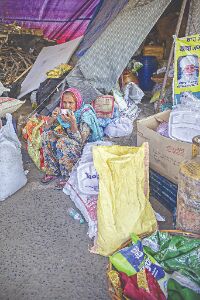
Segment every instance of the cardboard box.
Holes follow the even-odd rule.
[[[155,45],[146,45],[145,47],[144,45],[143,51],[143,55],[146,56],[155,56],[158,60],[162,60],[164,55],[164,48],[163,46]]]
[[[155,131],[159,124],[159,120],[168,121],[170,113],[170,111],[166,111],[154,115],[144,119],[137,121],[137,146],[140,146],[143,142],[147,141],[149,143],[150,153],[150,168],[162,175],[171,181],[177,184],[178,182],[179,165],[182,161],[187,160],[192,158],[192,144],[175,140],[161,136],[160,134]]]

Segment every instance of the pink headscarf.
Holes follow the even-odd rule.
[[[75,98],[76,102],[76,110],[78,110],[82,105],[82,101],[83,103],[82,97],[79,91],[77,90],[79,89],[73,88],[69,88],[65,90],[61,95],[60,108],[63,108],[63,97],[66,92],[69,92],[73,94]]]

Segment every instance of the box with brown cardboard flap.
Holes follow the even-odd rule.
[[[139,146],[144,142],[148,142],[150,151],[150,168],[162,175],[171,181],[177,184],[178,180],[179,166],[182,161],[192,159],[192,144],[171,139],[163,136],[156,132],[156,128],[159,126],[160,122],[167,121],[169,120],[170,110],[169,110],[151,116],[147,118],[137,121],[137,146]]]

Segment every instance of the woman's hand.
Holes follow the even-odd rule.
[[[65,122],[67,122],[71,124],[71,125],[76,124],[76,120],[75,116],[73,112],[69,113],[68,113],[64,115],[63,113],[61,116],[62,120]]]
[[[52,113],[52,118],[56,120],[58,116],[60,113],[60,108],[58,107],[54,109]]]
[[[74,134],[75,133],[79,130],[78,129],[75,116],[73,112],[67,114],[65,115],[61,115],[62,120],[65,122],[67,122],[71,124],[71,130]]]

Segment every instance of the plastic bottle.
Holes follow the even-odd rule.
[[[32,92],[30,98],[32,106],[32,108],[33,110],[37,108],[37,103],[36,98],[37,90],[36,90]]]
[[[84,219],[83,218],[75,209],[71,208],[70,207],[67,211],[70,217],[71,216],[74,220],[78,220],[80,224],[83,224],[84,223]]]

